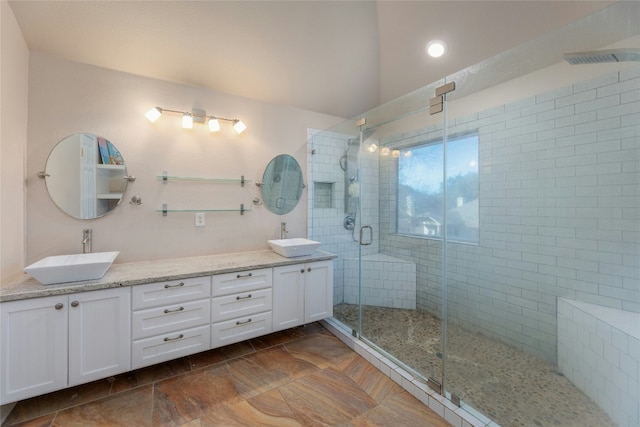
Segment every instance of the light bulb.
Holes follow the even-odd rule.
[[[368,150],[369,152],[374,153],[377,149],[378,148],[376,144],[374,143],[373,143],[369,145]]]
[[[445,54],[447,51],[447,45],[444,41],[440,40],[432,40],[427,44],[426,49],[427,52],[431,57],[438,58]]]
[[[392,156],[392,157],[396,158],[399,157],[400,153],[400,151],[396,149],[394,149],[391,154]]]
[[[220,125],[217,119],[213,117],[211,117],[210,119],[209,117],[208,123],[209,131],[212,132],[216,132],[220,130]]]
[[[233,123],[233,127],[238,134],[241,134],[247,127],[242,121],[238,120],[234,120]]]
[[[155,122],[162,114],[162,109],[159,107],[154,107],[145,113],[145,117],[151,122]]]
[[[381,150],[381,155],[386,156],[388,156],[390,153],[390,149],[387,147],[383,147]]]
[[[187,113],[186,112],[183,116],[182,121],[182,127],[185,129],[192,129],[193,127],[193,118],[191,114]]]
[[[408,150],[407,151],[403,151],[402,153],[403,157],[408,158],[410,158],[412,155],[412,151]]]

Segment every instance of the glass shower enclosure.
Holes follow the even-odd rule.
[[[504,425],[638,426],[640,407],[640,60],[639,3],[621,1],[580,21],[424,87],[327,130],[310,131],[308,142],[309,237],[323,243],[323,249],[338,254],[334,267],[334,318],[355,336],[482,422]]]

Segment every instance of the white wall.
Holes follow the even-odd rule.
[[[262,197],[254,182],[260,180],[265,167],[274,156],[283,153],[293,154],[300,163],[306,176],[306,128],[326,128],[341,119],[289,107],[272,105],[193,87],[156,80],[72,62],[32,51],[30,58],[27,187],[27,263],[49,255],[80,252],[83,228],[93,228],[93,251],[120,250],[117,263],[263,249],[269,248],[265,240],[278,237],[280,221],[287,221],[290,237],[306,236],[307,202],[304,193],[300,204],[288,215],[278,216],[251,202],[254,197]],[[60,139],[77,132],[91,132],[105,137],[117,146],[136,181],[129,184],[124,201],[110,215],[94,220],[78,220],[65,215],[54,205],[46,191],[45,182],[35,175],[44,167],[49,152]],[[205,126],[196,124],[192,130],[182,130],[180,116],[165,115],[155,123],[148,122],[143,114],[154,105],[187,112],[194,108],[205,109],[208,114],[242,119],[249,128],[239,137],[225,121],[219,134],[210,134]],[[240,203],[253,210],[242,216],[238,213],[206,213],[206,227],[195,228],[193,213],[171,213],[166,217],[155,211],[167,202],[170,209],[196,209],[239,208]],[[165,170],[171,175],[239,179],[241,175],[252,182],[241,188],[239,184],[219,184],[191,182],[171,182],[164,184],[157,178]],[[133,195],[141,196],[142,206],[128,204]]]
[[[25,252],[25,188],[24,184],[27,137],[28,58],[28,50],[12,11],[7,2],[3,0],[0,4],[0,150],[0,281],[10,280],[21,275],[24,264]]]

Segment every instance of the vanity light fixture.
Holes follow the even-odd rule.
[[[380,154],[384,156],[388,156],[390,154],[391,150],[387,147],[383,147],[381,150]]]
[[[182,127],[186,129],[192,129],[194,123],[207,123],[210,132],[216,132],[220,130],[220,121],[232,122],[231,123],[236,133],[241,134],[247,127],[242,121],[236,118],[232,119],[219,117],[206,114],[205,110],[194,109],[190,112],[186,112],[175,110],[166,109],[161,107],[154,107],[145,113],[145,116],[149,121],[154,122],[158,120],[160,116],[166,113],[182,115]]]
[[[246,131],[246,125],[241,121],[237,119],[236,119],[234,120],[233,121],[233,127],[235,131],[239,134],[241,134],[245,129]]]
[[[209,118],[208,123],[209,131],[212,132],[216,132],[220,130],[220,125],[217,119],[212,117],[213,118]]]
[[[192,129],[193,127],[193,116],[189,113],[184,113],[182,119],[182,127],[185,129]]]
[[[375,143],[371,143],[368,147],[368,151],[372,153],[376,152],[376,151],[378,147]]]

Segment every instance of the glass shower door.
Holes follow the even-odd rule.
[[[606,50],[613,46],[621,50],[638,45],[638,3],[620,2],[580,21],[447,78],[457,86],[446,98],[445,165],[445,238],[443,242],[443,275],[445,366],[443,373],[445,394],[482,418],[486,416],[501,425],[592,426],[637,425],[638,394],[628,388],[630,379],[619,364],[627,347],[615,343],[601,312],[624,316],[626,311],[638,311],[627,297],[638,299],[638,138],[640,127],[637,114],[640,68],[637,62],[602,63],[583,53],[585,65],[573,65],[559,55],[550,61],[547,54],[557,45],[569,52]],[[476,137],[476,151],[471,144],[461,151],[460,139]],[[462,166],[476,163],[475,179]],[[614,334],[623,342],[623,334]]]

